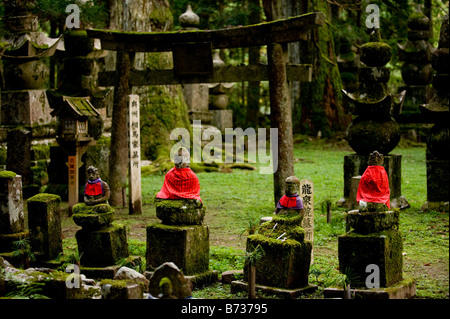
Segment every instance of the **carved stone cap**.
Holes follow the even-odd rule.
[[[198,15],[193,12],[190,4],[188,4],[186,12],[180,15],[179,17],[180,25],[184,28],[197,28],[199,24],[200,20]]]

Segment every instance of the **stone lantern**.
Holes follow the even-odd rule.
[[[90,102],[88,97],[79,97],[61,96],[52,98],[52,102],[54,109],[50,115],[58,117],[60,124],[58,135],[56,139],[58,143],[63,149],[68,156],[69,178],[68,192],[69,212],[70,216],[72,208],[78,202],[79,194],[79,183],[78,170],[82,165],[81,157],[86,151],[88,147],[95,144],[94,138],[89,135],[88,127],[89,119],[98,117],[101,115]]]

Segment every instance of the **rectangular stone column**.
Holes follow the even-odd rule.
[[[402,280],[402,237],[400,231],[393,229],[364,235],[359,234],[354,231],[349,232],[338,237],[339,268],[342,273],[347,274],[350,278],[352,287],[366,287],[366,279],[373,271],[367,271],[369,265],[375,266],[379,271],[379,281],[380,287],[386,287],[391,286]]]
[[[185,275],[193,275],[205,272],[209,270],[209,227],[205,225],[171,226],[160,224],[147,225],[147,239],[146,264],[148,269],[156,268],[165,262],[173,262],[182,270]]]
[[[0,252],[8,252],[13,251],[12,242],[25,238],[28,234],[25,230],[22,189],[21,176],[11,171],[1,171],[0,174]]]
[[[128,118],[129,144],[129,214],[142,214],[141,184],[141,159],[140,136],[140,116],[139,95],[129,95],[128,98],[129,111]]]
[[[60,207],[61,199],[59,195],[40,193],[27,200],[28,214],[28,224],[30,235],[30,242],[32,250],[36,257],[41,260],[51,260],[56,258],[59,254],[63,252],[62,246],[61,227],[61,220]]]

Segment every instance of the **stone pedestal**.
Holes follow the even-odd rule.
[[[114,218],[114,209],[107,203],[89,206],[84,203],[80,203],[73,206],[73,216],[74,222],[83,228],[75,234],[78,246],[78,251],[81,257],[80,261],[82,266],[95,267],[115,265],[119,260],[129,256],[126,232],[126,226],[113,222]]]
[[[368,163],[369,155],[352,154],[344,156],[344,196],[347,200],[349,198],[350,194],[352,179],[354,176],[358,176],[363,174],[367,167]],[[392,199],[396,198],[401,196],[401,163],[402,155],[391,154],[384,156],[384,163],[383,165],[387,173],[389,179],[390,197]]]
[[[209,227],[206,225],[171,226],[162,224],[152,224],[147,227],[147,238],[146,261],[147,269],[153,269],[166,262],[173,262],[182,270],[185,275],[201,274],[209,270]]]
[[[275,294],[285,298],[295,298],[302,294],[314,291],[317,287],[308,284],[309,271],[312,255],[312,241],[305,240],[306,232],[302,227],[303,215],[299,215],[297,211],[286,215],[277,215],[268,221],[261,224],[258,230],[258,233],[247,237],[247,252],[252,254],[261,248],[261,254],[253,263],[256,269],[255,276],[255,289],[266,293]],[[231,291],[235,292],[247,289],[249,275],[248,264],[244,265],[243,280],[235,281],[231,282]]]
[[[59,254],[63,252],[62,246],[61,227],[61,222],[60,207],[61,199],[58,195],[41,193],[32,197],[27,201],[28,213],[28,225],[30,233],[30,242],[32,250],[38,260],[48,260],[55,259]]]
[[[308,286],[308,279],[312,247],[312,243],[308,241],[287,240],[283,241],[272,239],[268,239],[261,235],[250,235],[247,240],[247,251],[250,251],[260,244],[265,253],[256,264],[256,283],[260,285],[290,289],[298,288]],[[244,267],[244,278],[248,278],[248,267]]]
[[[399,231],[391,229],[364,235],[352,231],[338,237],[339,265],[340,271],[347,274],[351,279],[351,287],[366,287],[366,279],[371,272],[366,272],[366,267],[372,264],[379,267],[380,281],[380,287],[388,287],[402,280],[402,237]]]
[[[112,223],[109,227],[95,231],[91,231],[83,229],[77,231],[76,236],[79,254],[81,255],[81,265],[86,266],[104,266],[113,265],[121,259],[129,256],[126,232],[126,227],[120,224]]]

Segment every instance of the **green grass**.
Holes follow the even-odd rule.
[[[210,226],[210,268],[221,272],[234,269],[242,269],[246,238],[245,230],[250,227],[262,217],[272,215],[274,206],[273,176],[247,170],[234,170],[230,173],[216,172],[197,172],[201,187],[201,196],[206,209],[205,223]],[[417,292],[416,298],[430,298],[435,299],[448,298],[449,288],[449,258],[448,213],[434,212],[421,212],[420,208],[426,200],[426,181],[425,146],[397,148],[391,153],[402,155],[402,194],[412,206],[400,212],[400,227],[404,240],[404,251],[403,268],[405,276],[416,278]],[[345,232],[345,210],[335,204],[343,195],[343,166],[344,156],[353,153],[343,141],[333,143],[323,140],[316,140],[299,137],[294,150],[295,174],[298,178],[311,180],[314,184],[314,263],[311,267],[309,283],[318,285],[318,291],[304,298],[323,298],[323,289],[339,281],[342,275],[338,271],[337,237]],[[143,215],[128,215],[128,209],[116,209],[116,220],[127,225],[127,234],[131,254],[145,256],[145,225],[158,221],[152,199],[162,186],[164,174],[142,176]],[[218,284],[195,290],[194,297],[201,298],[219,299],[246,297],[246,295],[232,295],[228,285]],[[332,201],[332,223],[326,223],[326,213],[322,208],[325,201]],[[65,242],[70,249],[77,247],[73,237],[67,234]],[[257,295],[261,298],[269,298],[270,296]]]

